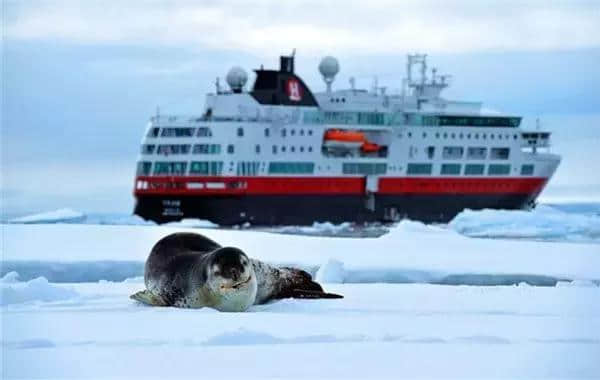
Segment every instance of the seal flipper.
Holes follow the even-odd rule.
[[[304,270],[297,269],[295,268],[285,267],[279,269],[282,274],[282,285],[278,293],[272,298],[305,298],[316,299],[323,298],[332,299],[343,298],[343,296],[338,294],[325,292],[320,284],[312,280],[312,276]]]
[[[160,297],[153,294],[149,290],[144,290],[136,293],[130,296],[130,298],[144,304],[152,306],[168,306],[168,304]]]

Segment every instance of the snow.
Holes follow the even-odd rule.
[[[286,300],[253,307],[246,313],[221,313],[208,309],[193,310],[139,306],[127,297],[140,288],[140,284],[103,282],[71,285],[78,294],[68,300],[3,306],[4,327],[3,340],[5,377],[69,377],[78,378],[146,377],[256,378],[273,377],[302,378],[395,378],[400,374],[404,377],[506,377],[510,378],[557,377],[594,377],[600,372],[600,287],[543,287],[521,286],[475,287],[412,284],[339,284],[325,286],[328,290],[344,294],[346,298],[339,300]]]
[[[532,239],[562,241],[584,241],[600,243],[600,213],[590,214],[575,213],[562,211],[555,207],[541,205],[530,211],[484,210],[475,211],[471,210],[465,210],[458,215],[449,223],[449,227],[464,235],[475,237],[486,237],[524,239]]]
[[[5,378],[158,378],[307,378],[488,377],[522,378],[549,377],[596,377],[600,371],[600,251],[597,239],[548,241],[471,238],[445,226],[431,226],[404,220],[380,238],[352,238],[294,235],[244,229],[191,228],[187,222],[179,225],[23,224],[3,224],[2,265],[2,368]],[[310,271],[327,291],[344,294],[344,300],[285,300],[252,307],[247,313],[221,313],[211,309],[192,310],[143,306],[129,299],[129,295],[143,288],[143,263],[156,240],[176,231],[200,232],[224,245],[241,247],[248,255],[277,265],[294,265]]]

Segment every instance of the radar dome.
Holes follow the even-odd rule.
[[[339,71],[339,64],[337,59],[331,56],[325,56],[321,61],[319,65],[319,70],[327,87],[327,92],[331,92],[331,85],[334,80],[335,76]]]
[[[319,65],[319,70],[322,75],[326,81],[331,77],[331,81],[339,71],[339,64],[337,59],[331,56],[325,56],[321,61]]]
[[[228,84],[233,92],[238,93],[242,91],[242,89],[246,83],[248,78],[246,71],[242,68],[238,66],[233,66],[228,72],[226,76],[226,80]]]

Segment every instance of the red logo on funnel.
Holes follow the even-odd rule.
[[[297,102],[302,100],[302,90],[299,81],[295,79],[289,79],[286,83],[286,92],[290,100],[293,101]]]

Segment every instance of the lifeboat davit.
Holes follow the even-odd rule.
[[[358,148],[367,142],[365,135],[361,132],[344,130],[333,129],[325,132],[324,141],[325,146],[333,147],[335,146],[351,148]]]

